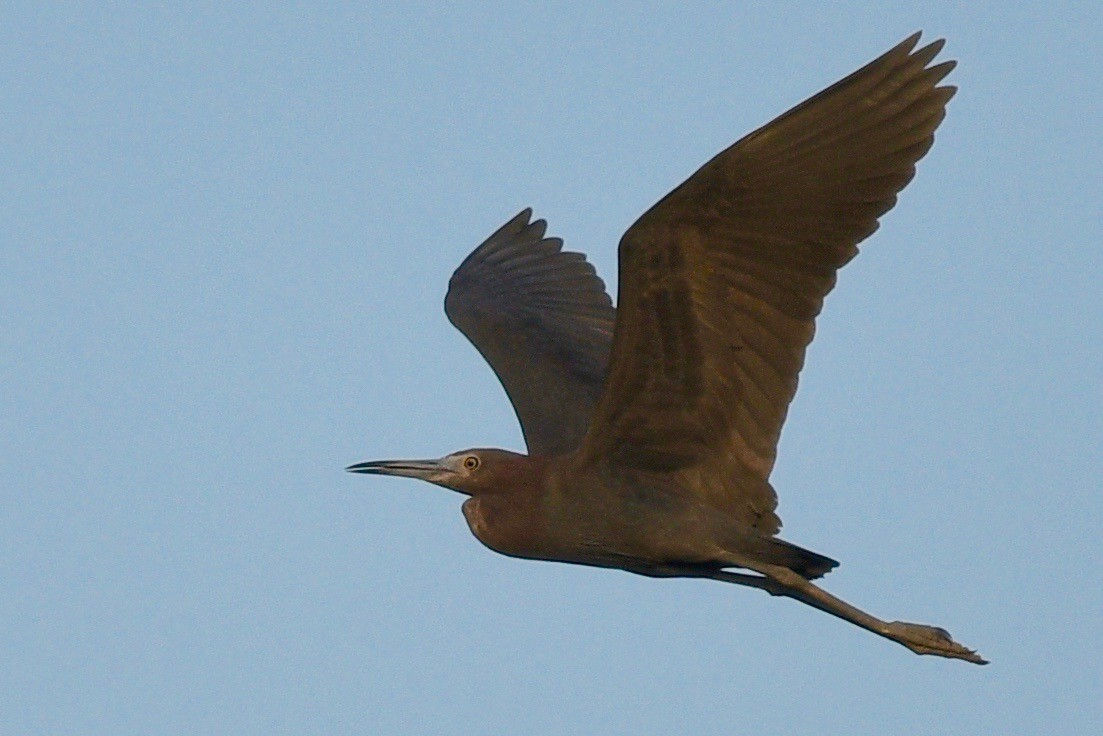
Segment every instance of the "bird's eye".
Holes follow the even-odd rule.
[[[463,462],[463,466],[468,470],[473,470],[479,467],[480,462],[477,457],[472,455],[465,458]]]

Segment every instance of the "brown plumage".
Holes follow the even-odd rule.
[[[801,601],[905,645],[914,652],[984,662],[936,627],[878,620],[809,583],[838,565],[834,560],[778,539],[777,497],[769,481],[781,430],[823,301],[836,277],[915,173],[915,164],[929,149],[954,87],[938,86],[955,62],[932,63],[943,41],[917,49],[918,33],[884,55],[729,147],[640,217],[620,242],[620,303],[615,311],[602,281],[581,254],[562,251],[562,240],[544,237],[546,226],[526,209],[498,230],[460,265],[451,280],[444,307],[450,319],[475,345],[501,379],[520,420],[530,455],[491,449],[468,450],[431,461],[379,461],[350,466],[350,471],[416,477],[469,494],[462,511],[478,540],[502,554],[624,569],[645,575],[705,577],[756,587]]]

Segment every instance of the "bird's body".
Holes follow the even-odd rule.
[[[740,565],[747,557],[786,566],[809,578],[818,577],[837,565],[834,561],[755,530],[679,485],[669,475],[624,468],[585,466],[578,452],[556,457],[533,457],[492,449],[467,450],[480,459],[478,484],[463,489],[475,492],[463,505],[463,513],[473,534],[490,549],[511,556],[631,570],[643,574],[662,576],[683,573],[693,567],[702,571]]]
[[[430,461],[376,461],[350,466],[349,471],[415,477],[465,493],[463,512],[473,534],[487,547],[506,555],[622,569],[655,577],[703,577],[755,587],[804,602],[904,645],[914,652],[984,662],[937,627],[879,620],[832,596],[810,582],[834,568],[837,562],[778,538],[777,496],[769,481],[780,433],[824,298],[835,284],[837,270],[848,262],[915,173],[914,165],[929,149],[955,88],[938,85],[955,63],[931,64],[943,42],[916,49],[918,33],[869,64],[724,150],[637,220],[620,242],[620,301],[615,310],[601,280],[582,254],[562,251],[562,240],[545,237],[545,223],[524,210],[487,239],[455,270],[445,301],[445,312],[491,364],[513,403],[529,450],[527,455],[494,449],[467,450]]]

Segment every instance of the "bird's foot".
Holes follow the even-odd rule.
[[[932,655],[960,659],[977,664],[989,663],[975,652],[955,642],[946,630],[939,627],[896,621],[887,624],[885,635],[916,653],[922,655]]]

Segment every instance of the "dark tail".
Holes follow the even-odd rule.
[[[819,578],[839,565],[837,561],[777,538],[770,538],[769,543],[769,563],[785,566],[808,580]]]

